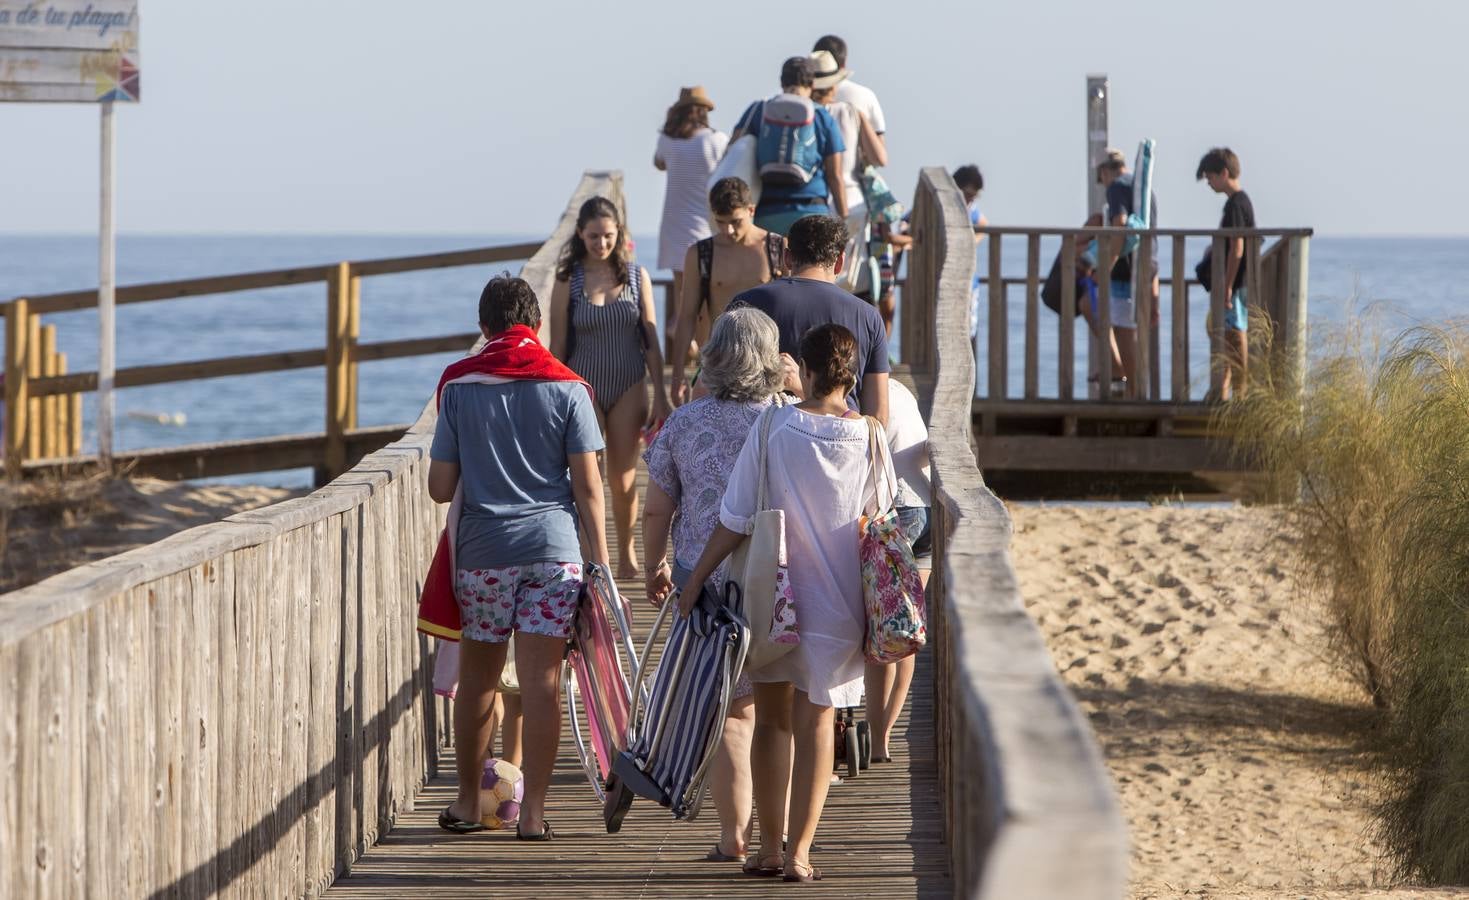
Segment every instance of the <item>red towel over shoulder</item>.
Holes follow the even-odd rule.
[[[479,377],[529,381],[573,381],[583,384],[590,394],[592,389],[588,383],[556,358],[539,341],[534,331],[524,325],[517,325],[490,338],[479,352],[449,365],[441,376],[436,393],[436,404],[441,404],[443,388],[452,383],[475,380]],[[461,620],[454,592],[453,549],[450,544],[450,527],[442,532],[420,595],[418,630],[443,639],[457,641],[460,637]]]

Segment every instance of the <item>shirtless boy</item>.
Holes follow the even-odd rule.
[[[734,297],[746,290],[768,282],[779,276],[785,244],[784,237],[753,225],[755,206],[748,186],[742,179],[732,177],[719,180],[710,191],[709,201],[715,235],[689,247],[686,254],[682,291],[672,347],[688,348],[698,328],[701,341],[707,334],[710,322],[719,316]],[[692,397],[684,376],[685,353],[676,351],[671,360],[674,405],[681,405]]]

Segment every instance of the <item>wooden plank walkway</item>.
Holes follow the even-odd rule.
[[[584,897],[594,890],[598,897],[762,895],[784,886],[779,880],[744,876],[736,864],[701,861],[718,836],[718,824],[711,802],[694,822],[678,822],[652,801],[636,800],[619,834],[607,835],[595,797],[576,760],[569,729],[565,725],[546,816],[555,825],[558,839],[546,844],[518,842],[510,831],[455,836],[438,829],[436,816],[455,796],[453,749],[442,752],[439,774],[426,785],[413,808],[327,894],[339,898],[398,898],[410,896]],[[875,766],[854,779],[831,787],[811,861],[824,871],[823,882],[803,885],[802,896],[949,897],[953,890],[946,872],[934,738],[932,672],[927,653],[920,656],[908,706],[892,743],[893,762]],[[618,582],[634,609],[634,628],[640,648],[654,617],[640,583]]]

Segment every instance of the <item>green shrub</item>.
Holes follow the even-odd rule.
[[[1319,350],[1303,386],[1296,386],[1270,366],[1252,367],[1250,391],[1219,413],[1239,437],[1239,448],[1264,466],[1280,495],[1297,498],[1290,508],[1300,537],[1300,572],[1312,594],[1323,599],[1334,652],[1384,713],[1374,741],[1384,791],[1379,810],[1380,831],[1401,875],[1442,883],[1469,884],[1469,336],[1459,330],[1416,328],[1385,346],[1368,338],[1371,329],[1360,324],[1342,334],[1329,349]]]

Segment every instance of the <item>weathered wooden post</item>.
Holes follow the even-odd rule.
[[[6,405],[5,453],[7,477],[14,481],[20,479],[25,458],[29,410],[28,352],[29,320],[28,302],[24,299],[16,299],[6,305],[5,401]]]
[[[1225,312],[1231,286],[1225,285],[1228,242],[1223,236],[1216,235],[1213,239],[1211,252],[1212,256],[1211,288],[1208,319],[1210,344],[1210,398],[1217,402],[1222,400],[1223,379],[1227,364],[1224,355]]]
[[[1171,370],[1171,400],[1176,403],[1185,402],[1189,399],[1189,351],[1188,334],[1189,326],[1188,289],[1186,263],[1186,237],[1177,234],[1173,239],[1171,296],[1172,302],[1171,345],[1172,349]]]
[[[40,399],[41,407],[41,417],[36,430],[39,432],[40,458],[53,458],[59,455],[59,395],[48,394]],[[41,360],[41,375],[46,378],[57,376],[56,343],[56,326],[47,324],[41,330],[40,354]]]
[[[42,375],[41,321],[39,315],[31,315],[26,318],[27,340],[26,367],[28,380],[35,380]],[[28,402],[28,416],[25,436],[26,446],[26,459],[31,460],[38,459],[41,454],[41,425],[43,404],[41,397],[30,395]]]
[[[1130,388],[1133,399],[1150,399],[1155,361],[1153,354],[1152,324],[1153,306],[1153,239],[1145,233],[1139,242],[1133,258],[1133,291],[1135,316],[1136,368]]]
[[[1025,311],[1024,396],[1030,401],[1038,397],[1039,310],[1040,267],[1040,233],[1032,233],[1027,236],[1027,262],[1025,296]]]
[[[54,417],[56,438],[55,455],[62,457],[71,457],[79,453],[79,447],[74,446],[72,440],[74,429],[72,414],[73,409],[72,399],[78,395],[67,393],[54,396],[56,412]],[[54,355],[54,374],[60,376],[68,374],[68,361],[67,354],[59,352]]]
[[[1075,338],[1077,237],[1074,233],[1068,232],[1062,236],[1061,257],[1061,310],[1059,318],[1058,353],[1058,395],[1061,400],[1070,400],[1074,398]]]
[[[348,389],[346,429],[356,429],[358,425],[359,399],[359,372],[358,347],[360,335],[360,307],[361,277],[354,274],[350,277],[349,306],[349,317],[347,341]]]
[[[327,284],[326,384],[326,444],[322,470],[317,481],[328,481],[346,471],[346,432],[349,427],[351,295],[352,274],[349,263],[343,262],[328,271]]]
[[[987,395],[991,400],[1002,401],[1006,398],[1008,367],[1007,351],[1008,339],[1008,314],[1006,290],[1003,278],[1000,234],[990,234],[988,240],[988,290],[989,302],[988,325]]]
[[[1296,236],[1287,236],[1288,248],[1286,288],[1282,305],[1283,317],[1279,339],[1284,343],[1286,377],[1290,379],[1290,388],[1298,397],[1302,396],[1307,367],[1308,303],[1309,235],[1304,234]]]

